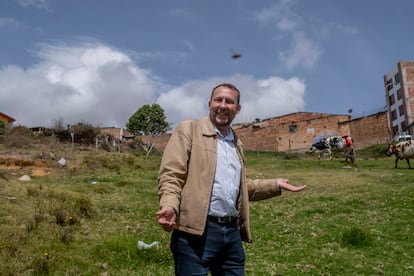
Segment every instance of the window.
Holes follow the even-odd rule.
[[[400,116],[404,116],[405,112],[404,111],[404,106],[402,105],[400,106],[399,107],[399,114]]]
[[[401,89],[398,89],[397,92],[397,100],[400,100],[402,97]]]
[[[388,80],[387,81],[385,86],[387,89],[387,91],[391,90],[393,87],[393,82],[392,78]]]
[[[297,125],[289,125],[288,129],[290,133],[294,133],[297,132]]]
[[[389,97],[389,104],[392,105],[395,103],[395,99],[394,94],[391,94]]]
[[[393,110],[391,114],[392,115],[392,119],[393,121],[397,119],[397,114],[396,110]]]
[[[401,83],[400,82],[400,74],[398,73],[396,73],[394,77],[396,85],[397,84]]]

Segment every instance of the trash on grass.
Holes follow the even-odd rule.
[[[146,243],[142,241],[138,241],[138,242],[137,246],[139,250],[144,249],[157,248],[160,243],[157,241],[155,241],[150,244],[146,244]]]

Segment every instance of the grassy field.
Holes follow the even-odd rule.
[[[33,176],[31,181],[23,182],[17,180],[19,170],[7,174],[7,180],[0,178],[0,275],[173,275],[173,263],[169,248],[170,234],[163,231],[156,221],[154,214],[158,208],[157,185],[156,181],[160,156],[141,156],[128,153],[99,153],[92,151],[73,151],[64,152],[67,163],[66,168],[55,168],[49,175]],[[251,218],[254,243],[244,245],[247,258],[245,275],[414,275],[414,170],[408,170],[405,161],[400,163],[399,169],[394,169],[394,158],[359,158],[354,165],[344,163],[342,159],[317,161],[301,154],[285,155],[247,153],[247,169],[250,178],[270,178],[279,176],[289,178],[292,184],[308,184],[308,190],[296,194],[285,192],[279,197],[264,201],[251,203]],[[137,243],[140,239],[148,244],[157,241],[161,243],[157,248],[138,250]]]

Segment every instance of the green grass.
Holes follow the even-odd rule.
[[[414,170],[408,170],[403,161],[399,169],[394,169],[394,159],[381,157],[369,158],[359,158],[355,164],[347,164],[341,159],[319,161],[299,154],[246,153],[248,177],[255,178],[286,177],[295,185],[307,184],[308,189],[300,193],[283,192],[282,196],[264,201],[251,203],[251,224],[254,243],[244,244],[246,255],[246,275],[414,275]],[[119,275],[173,275],[173,261],[169,249],[170,234],[163,231],[157,223],[154,215],[158,208],[157,179],[160,156],[139,156],[127,153],[113,153],[107,154],[88,152],[78,156],[68,156],[68,168],[50,176],[34,177],[31,182],[20,182],[11,178],[7,181],[0,179],[0,275]],[[146,250],[137,250],[137,243],[140,239],[147,243],[159,241],[160,247]]]

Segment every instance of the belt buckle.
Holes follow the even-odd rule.
[[[229,218],[227,217],[217,217],[217,221],[220,223],[227,223],[229,220]]]

